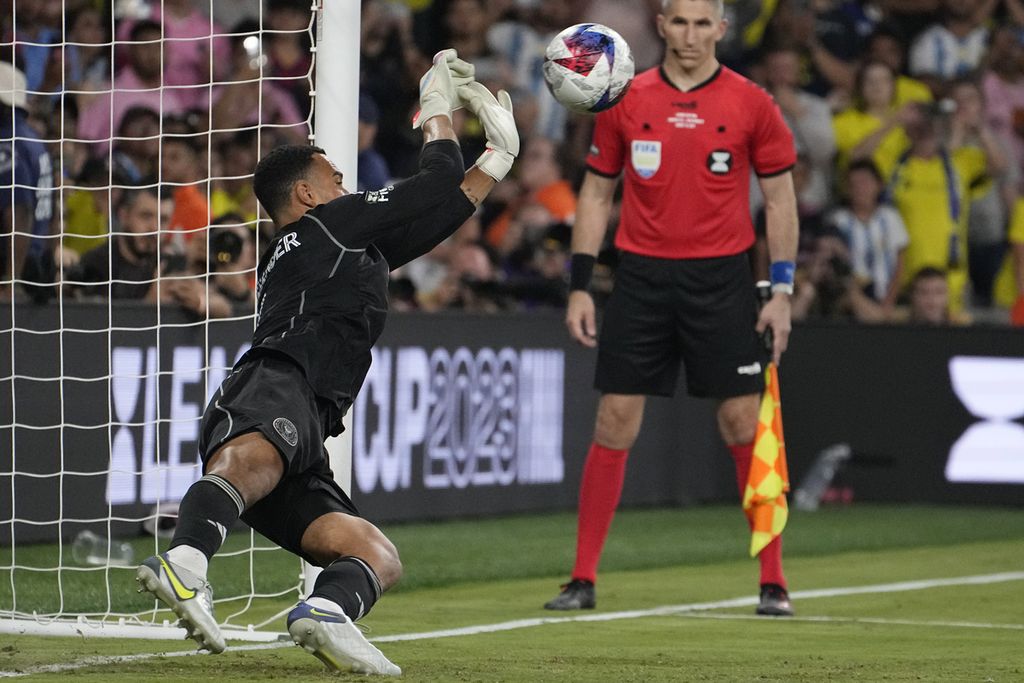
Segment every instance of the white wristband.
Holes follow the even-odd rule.
[[[791,283],[776,283],[771,286],[771,291],[774,293],[784,293],[791,296],[794,292],[794,285]]]
[[[475,165],[498,183],[505,177],[512,167],[514,158],[510,153],[497,150],[488,147],[483,154],[476,160]]]

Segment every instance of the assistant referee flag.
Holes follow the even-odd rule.
[[[785,494],[790,490],[781,417],[781,407],[777,368],[774,362],[769,362],[765,374],[765,389],[762,397],[755,436],[752,461],[743,498],[743,509],[749,520],[752,532],[750,551],[752,557],[757,556],[763,548],[782,533],[788,518],[788,508]]]

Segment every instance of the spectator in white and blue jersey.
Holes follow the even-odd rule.
[[[909,243],[908,234],[899,212],[893,207],[881,201],[884,183],[880,173],[872,161],[864,159],[852,162],[846,172],[846,184],[848,195],[848,205],[833,212],[828,220],[842,237],[848,249],[851,273],[858,288],[889,312],[894,308],[899,292],[899,285],[904,263],[904,252]]]
[[[53,212],[53,170],[51,158],[39,134],[29,122],[26,107],[26,76],[9,62],[0,62],[0,238],[3,244],[0,262],[0,298],[9,298],[12,293],[11,283],[15,280],[47,281],[52,279],[52,256],[45,239],[50,235]],[[46,293],[33,288],[29,291],[33,296]]]
[[[939,92],[942,82],[974,72],[981,66],[987,49],[989,32],[988,25],[996,4],[988,0],[942,0],[942,19],[923,30],[912,43],[909,54],[909,70],[911,75],[929,84],[934,92]]]
[[[526,96],[532,107],[519,107],[520,112],[532,111],[532,116],[518,115],[531,120],[522,122],[528,124],[526,136],[537,135],[558,142],[563,140],[566,132],[567,110],[556,102],[548,89],[543,76],[543,65],[547,45],[556,34],[573,23],[572,5],[564,0],[540,0],[526,15],[526,21],[503,21],[491,26],[487,36],[489,47],[511,65],[515,80],[514,86],[517,92]]]

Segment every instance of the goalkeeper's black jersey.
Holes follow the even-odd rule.
[[[351,405],[371,364],[370,348],[383,330],[388,305],[387,292],[389,271],[427,252],[457,229],[475,209],[459,187],[465,172],[458,144],[443,140],[426,144],[421,154],[418,174],[389,188],[343,196],[308,211],[300,220],[280,228],[261,260],[257,274],[257,323],[251,348],[238,364],[267,353],[284,354],[299,366],[320,401],[326,431],[334,436],[341,431],[341,418]]]

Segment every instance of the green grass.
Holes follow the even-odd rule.
[[[564,575],[572,567],[575,545],[575,513],[548,515],[527,515],[497,519],[451,522],[439,526],[405,525],[384,528],[403,556],[407,572],[398,590],[463,582]],[[853,506],[844,508],[826,508],[814,513],[792,511],[785,538],[786,557],[829,555],[844,551],[918,547],[966,541],[1024,539],[1024,509],[927,506]],[[741,511],[733,505],[675,509],[636,509],[617,513],[602,559],[602,571],[715,563],[732,560],[744,555],[750,540]],[[449,562],[454,548],[458,550],[459,563]],[[519,556],[530,561],[514,561]]]
[[[573,563],[575,518],[572,512],[429,524],[394,525],[383,529],[401,551],[406,573],[396,592],[466,582],[563,575]],[[785,541],[787,556],[828,555],[843,551],[915,547],[969,541],[1021,538],[1024,534],[1024,511],[1010,508],[855,506],[806,513],[793,510]],[[694,508],[625,510],[617,516],[601,563],[604,571],[722,562],[740,557],[749,542],[741,512],[732,505]],[[146,610],[152,605],[147,599],[123,588],[133,586],[134,568],[111,568],[108,594],[107,570],[74,565],[68,541],[63,547],[65,572],[40,571],[58,566],[57,545],[36,545],[17,548],[15,560],[21,568],[13,572],[18,608],[48,613],[61,609],[59,597],[63,592],[65,612],[106,611],[131,612]],[[297,560],[287,552],[260,552],[252,569],[249,556],[219,556],[211,567],[211,579],[218,596],[247,595],[252,584],[262,594],[297,585]],[[0,611],[12,609],[11,548],[0,548]],[[222,552],[238,551],[249,544],[249,532],[235,532],[228,540]],[[152,538],[133,539],[136,559],[144,558],[157,550]],[[452,551],[458,551],[459,562],[451,562]],[[270,542],[259,538],[258,545],[269,546]]]
[[[379,644],[405,671],[404,681],[433,681],[1024,681],[1024,581],[796,600],[798,619],[748,619],[752,608],[716,609],[709,613],[600,621],[559,621],[571,615],[546,612],[539,607],[556,592],[572,562],[574,517],[562,514],[418,525],[395,525],[384,529],[402,552],[407,577],[366,618],[370,638],[553,616],[556,622],[492,633]],[[1024,510],[951,507],[854,506],[792,515],[786,539],[787,573],[793,590],[824,589],[1024,570]],[[747,542],[739,510],[727,507],[674,510],[631,510],[618,514],[603,560],[597,614],[753,596],[756,586],[756,563],[743,557]],[[158,675],[167,681],[338,680],[298,648],[238,650],[221,655],[109,663],[30,677],[43,680],[135,681]],[[99,656],[190,650],[189,643],[78,638],[0,637],[0,672]],[[282,552],[261,557],[260,580],[285,586],[295,582],[296,562]],[[244,587],[245,578],[225,569],[217,559],[213,579],[219,595]],[[255,619],[279,612],[290,600],[267,600],[248,615]],[[18,549],[18,562],[47,562],[46,546]],[[32,592],[35,576],[18,583],[18,604],[43,590]],[[0,575],[0,607],[10,602],[9,580]],[[3,550],[0,563],[9,563],[9,550]]]

